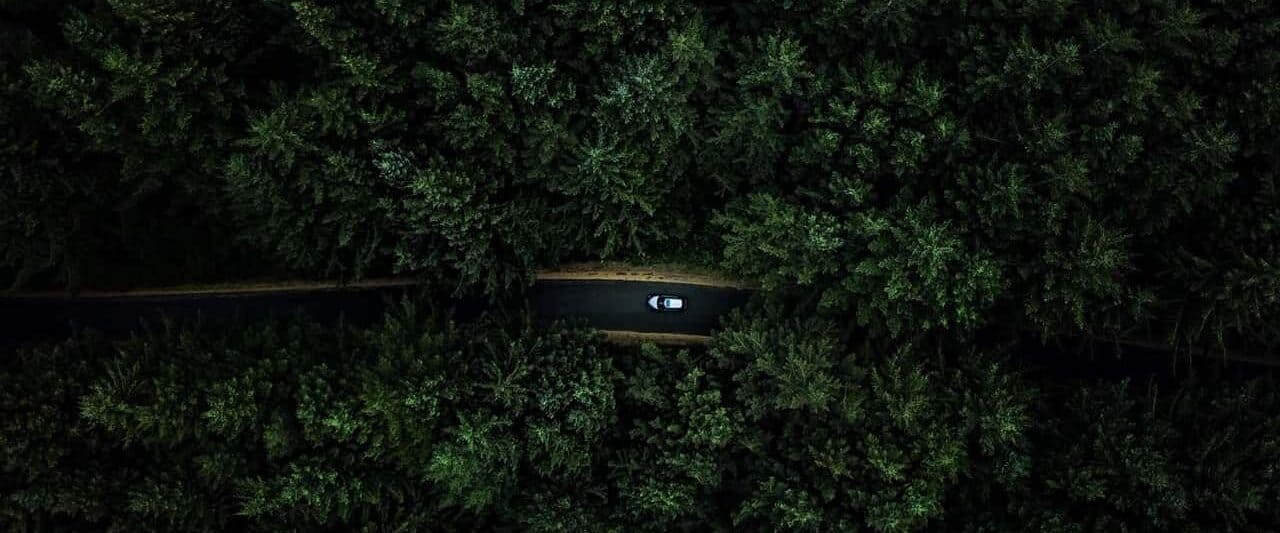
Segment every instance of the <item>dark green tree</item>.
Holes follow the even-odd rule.
[[[1064,390],[1044,398],[1031,440],[1037,454],[1027,486],[1011,501],[1012,521],[1033,528],[1084,530],[1124,528],[1130,530],[1231,530],[1266,529],[1280,521],[1272,502],[1277,496],[1275,436],[1280,429],[1274,414],[1276,397],[1265,380],[1246,385],[1189,383],[1170,390],[1130,383],[1084,387],[1073,391]]]
[[[731,373],[735,388],[735,406],[748,429],[737,443],[737,459],[745,464],[734,481],[749,490],[732,516],[736,527],[817,531],[834,529],[915,530],[947,522],[949,495],[965,487],[975,491],[1022,483],[1030,463],[1024,447],[1032,417],[1029,391],[992,356],[966,352],[955,369],[943,367],[944,357],[932,358],[921,346],[906,344],[877,353],[869,342],[857,353],[842,345],[831,323],[813,319],[779,319],[781,314],[769,313],[751,318],[739,317],[715,338],[709,352],[717,366]]]

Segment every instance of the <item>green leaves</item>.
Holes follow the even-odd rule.
[[[1027,500],[1018,505],[1018,512],[1034,524],[1060,520],[1065,516],[1096,525],[1147,524],[1151,527],[1233,527],[1247,522],[1246,513],[1259,512],[1253,519],[1272,520],[1263,516],[1269,512],[1253,507],[1254,498],[1242,495],[1230,502],[1203,499],[1248,487],[1267,487],[1266,470],[1246,473],[1229,464],[1250,457],[1264,458],[1269,439],[1253,440],[1271,430],[1271,422],[1262,422],[1249,441],[1238,441],[1237,426],[1226,413],[1245,405],[1262,406],[1273,400],[1269,394],[1254,395],[1252,386],[1241,389],[1228,385],[1217,391],[1191,386],[1174,394],[1130,385],[1090,387],[1075,393],[1056,424],[1037,424],[1036,441],[1039,445],[1070,435],[1070,445],[1045,450]],[[1240,476],[1259,476],[1261,483],[1241,480]],[[1215,427],[1211,435],[1203,433],[1203,427]]]
[[[514,44],[511,34],[501,30],[498,14],[492,7],[463,3],[452,6],[440,19],[434,23],[434,29],[439,35],[439,48],[440,52],[456,57],[466,66],[475,66],[485,59],[504,61],[507,52],[502,48]]]
[[[677,353],[672,368],[663,363],[663,354],[650,344],[642,348],[627,395],[634,412],[628,432],[629,443],[613,454],[610,476],[618,486],[619,504],[615,511],[622,523],[658,529],[684,523],[704,523],[714,519],[713,508],[705,503],[723,481],[727,453],[739,438],[742,421],[729,407],[731,400],[723,394],[720,380],[693,362],[685,351]]]
[[[1173,338],[1198,329],[1173,327],[1203,320],[1224,343],[1280,337],[1251,305],[1268,301],[1266,265],[1277,265],[1273,152],[1277,91],[1274,13],[1258,2],[1211,8],[1178,2],[1082,7],[1067,2],[973,3],[790,1],[723,7],[703,2],[516,2],[509,10],[471,1],[445,3],[222,0],[189,5],[150,0],[105,2],[69,8],[15,3],[0,57],[4,134],[0,257],[10,281],[51,286],[77,281],[197,280],[265,271],[348,277],[409,273],[465,291],[505,292],[527,282],[532,271],[563,260],[653,258],[719,241],[720,262],[772,289],[798,285],[833,312],[857,311],[857,320],[891,334],[915,327],[973,329],[994,313],[1056,332],[1148,329]]]
[[[512,95],[526,105],[535,106],[545,106],[553,109],[562,107],[575,96],[575,88],[571,85],[564,85],[560,87],[553,87],[556,70],[554,63],[541,65],[527,66],[516,65],[512,67],[511,73]]]
[[[845,391],[837,375],[841,370],[843,360],[834,353],[836,343],[831,324],[814,319],[772,324],[758,318],[745,327],[731,328],[721,332],[716,336],[718,356],[722,364],[736,368],[746,365],[736,372],[734,378],[741,386],[739,399],[751,419],[757,419],[776,411],[805,411],[816,414],[835,410],[851,421],[862,415],[857,408],[858,399],[846,404],[851,398]]]
[[[856,276],[844,284],[845,289],[871,296],[859,303],[861,322],[869,325],[875,312],[883,316],[888,328],[895,333],[918,317],[914,324],[922,327],[953,326],[963,329],[975,327],[1000,293],[1002,281],[999,264],[982,254],[968,253],[949,225],[931,220],[929,204],[906,208],[896,222],[875,216],[865,216],[855,219],[853,230],[865,243],[868,257],[857,262],[851,272]]]
[[[1016,371],[1002,350],[976,348],[964,339],[921,335],[913,343],[840,331],[836,322],[774,305],[731,316],[706,349],[607,346],[591,331],[557,326],[544,330],[486,319],[457,326],[404,305],[371,328],[337,332],[302,322],[203,327],[174,324],[146,335],[113,343],[91,335],[22,349],[0,371],[0,408],[14,414],[1,420],[0,525],[55,523],[86,529],[352,529],[390,523],[411,527],[445,522],[481,528],[693,529],[924,530],[941,523],[974,528],[1246,528],[1277,523],[1275,458],[1280,425],[1269,380],[1190,382],[1174,390],[1089,382],[1067,384]]]
[[[747,421],[739,452],[749,466],[736,472],[751,490],[735,512],[735,524],[747,527],[793,527],[812,530],[865,527],[880,530],[915,530],[944,515],[947,494],[960,490],[960,475],[989,456],[1005,452],[1004,446],[1026,430],[1027,419],[1015,416],[1006,421],[1017,424],[1000,437],[1000,449],[980,449],[973,445],[979,429],[959,414],[963,399],[970,395],[1001,394],[1000,388],[980,389],[979,374],[959,375],[941,371],[928,362],[923,350],[908,344],[888,349],[890,354],[851,353],[837,340],[833,323],[816,319],[786,320],[778,308],[752,318],[734,317],[714,340],[709,352],[720,368],[726,369],[736,384],[736,405]],[[1004,396],[1016,402],[995,409],[1026,409],[1025,398]],[[1005,372],[993,361],[988,380]]]
[[[800,90],[799,82],[811,76],[804,59],[804,49],[796,39],[777,35],[772,35],[756,41],[757,55],[749,56],[753,61],[744,68],[738,80],[740,86],[747,89],[758,89],[775,94],[791,94]]]
[[[242,482],[237,489],[241,504],[241,513],[250,518],[276,519],[284,522],[313,523],[324,523],[350,520],[359,507],[377,502],[376,493],[352,472],[340,472],[312,461],[289,464],[286,471],[271,479],[253,479]]]
[[[438,327],[404,316],[353,337],[267,327],[213,340],[167,332],[105,348],[76,343],[19,357],[3,377],[13,414],[0,427],[6,462],[0,515],[10,529],[163,529],[257,527],[263,529],[503,529],[938,529],[940,524],[1013,529],[1272,529],[1273,466],[1248,454],[1273,455],[1268,423],[1237,424],[1234,417],[1268,421],[1272,400],[1255,391],[1204,399],[1201,413],[1173,399],[1093,388],[1068,410],[1055,387],[1036,393],[971,337],[1031,325],[1045,334],[1146,332],[1180,345],[1280,347],[1280,204],[1274,124],[1280,123],[1280,23],[1267,2],[965,2],[793,0],[733,4],[671,0],[512,2],[511,9],[482,2],[113,0],[75,4],[8,2],[0,15],[0,268],[6,284],[61,287],[178,283],[270,275],[355,277],[406,274],[454,292],[514,296],[537,269],[566,260],[704,256],[780,298],[795,296],[819,317],[770,317],[730,324],[709,351],[604,350],[590,333],[493,324]],[[1203,437],[1183,423],[1228,428]]]
[[[433,454],[426,478],[441,486],[445,502],[458,504],[471,511],[481,511],[493,504],[495,499],[510,490],[514,483],[520,453],[517,442],[507,435],[509,431],[508,423],[491,415],[473,418],[463,417],[450,439],[441,444]]]
[[[1087,316],[1098,313],[1098,306],[1117,306],[1143,300],[1141,295],[1136,296],[1118,281],[1120,275],[1132,268],[1124,239],[1091,220],[1087,220],[1075,236],[1081,240],[1065,253],[1049,252],[1044,261],[1055,266],[1061,265],[1066,276],[1051,275],[1044,278],[1038,298],[1028,302],[1028,314],[1045,327],[1063,322],[1064,316],[1046,316],[1045,311],[1067,313],[1074,326],[1084,329],[1088,327]]]
[[[833,216],[788,205],[768,196],[754,195],[746,206],[714,220],[725,232],[726,267],[759,280],[766,289],[792,284],[826,288],[822,302],[833,309],[847,309],[856,304],[859,320],[865,325],[884,325],[895,334],[907,325],[923,328],[945,327],[972,328],[979,324],[984,312],[992,305],[1002,289],[1002,274],[998,263],[983,254],[968,253],[950,225],[934,221],[929,203],[886,214],[867,210],[842,224]]]
[[[779,288],[789,284],[810,285],[823,281],[838,268],[837,259],[842,242],[835,217],[805,211],[769,195],[752,195],[730,211],[715,218],[713,222],[724,230],[726,266],[734,271],[759,279],[765,289]]]

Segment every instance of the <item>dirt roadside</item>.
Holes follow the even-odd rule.
[[[373,278],[345,283],[325,281],[270,280],[209,284],[192,284],[175,286],[112,290],[81,290],[73,296],[81,298],[111,298],[210,295],[233,295],[278,292],[305,292],[407,287],[415,285],[419,282],[410,276],[389,278]],[[619,262],[565,264],[553,269],[539,270],[536,275],[536,280],[600,280],[675,283],[712,287],[755,289],[754,285],[711,272],[675,265],[655,265],[637,266]],[[73,295],[66,291],[43,291],[29,292],[17,291],[13,292],[0,292],[0,296],[35,299],[62,299]]]
[[[705,344],[711,341],[711,336],[683,334],[663,333],[611,330],[600,330],[605,334],[607,342],[623,345],[634,345],[649,342],[659,345],[684,345]]]
[[[592,280],[635,281],[665,283],[677,283],[713,287],[745,289],[756,289],[752,284],[710,272],[663,265],[647,266],[638,266],[614,262],[603,263],[575,263],[562,265],[554,269],[542,270],[537,273],[537,280]]]

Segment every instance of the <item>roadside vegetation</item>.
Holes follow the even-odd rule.
[[[109,341],[90,334],[22,349],[0,371],[0,449],[0,522],[8,530],[214,531],[509,529],[548,531],[797,530],[1248,530],[1279,525],[1280,397],[1271,378],[1162,387],[1144,382],[1051,380],[1017,369],[1006,351],[948,342],[841,342],[835,323],[767,309],[732,316],[707,348],[684,349],[606,345],[598,333],[571,327],[537,329],[489,318],[460,326],[402,305],[381,324],[367,329],[327,329],[296,320],[228,328],[205,324],[165,324],[130,340]]]
[[[673,259],[721,268],[770,288],[799,287],[818,295],[825,309],[891,332],[923,328],[970,328],[1000,319],[1056,333],[1131,334],[1203,345],[1227,341],[1274,347],[1280,342],[1280,188],[1277,183],[1280,13],[1267,1],[1196,5],[1179,2],[848,2],[524,1],[501,7],[485,2],[156,1],[8,1],[0,25],[0,109],[6,141],[0,149],[0,266],[9,285],[42,287],[167,284],[258,276],[274,271],[321,278],[408,274],[470,291],[519,291],[537,270],[566,261]]]
[[[128,341],[85,335],[8,352],[0,371],[0,530],[462,529],[1238,531],[1280,530],[1280,411],[1271,376],[1153,381],[1060,380],[1020,364],[1018,335],[1133,339],[1214,353],[1233,349],[1280,358],[1280,7],[1270,2],[801,0],[738,2],[679,0],[350,1],[300,0],[0,0],[0,285],[35,290],[119,289],[285,277],[319,280],[413,277],[440,294],[516,301],[538,270],[578,262],[681,263],[760,287],[760,297],[700,348],[613,347],[575,326],[538,330],[516,318],[459,324],[403,308],[377,328],[329,331],[304,321],[236,326],[172,324]]]

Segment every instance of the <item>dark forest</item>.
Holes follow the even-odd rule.
[[[15,531],[391,531],[464,530],[607,531],[1272,531],[1280,529],[1280,398],[1272,371],[1224,372],[1226,354],[1247,352],[1280,365],[1280,6],[1265,0],[787,0],[728,2],[685,0],[69,0],[0,0],[0,289],[71,291],[274,278],[337,279],[413,276],[433,298],[485,297],[492,312],[463,321],[437,306],[407,298],[373,326],[323,326],[301,317],[237,324],[181,320],[153,323],[126,339],[87,332],[0,351],[0,529]],[[515,303],[543,267],[598,260],[683,263],[748,281],[760,288],[751,304],[727,316],[706,347],[618,346],[578,323],[537,326]],[[1136,339],[1168,346],[1167,360],[1200,360],[1172,377],[1064,377],[1026,361],[1048,357],[1042,343]],[[1052,355],[1086,367],[1090,360],[1063,349]]]

